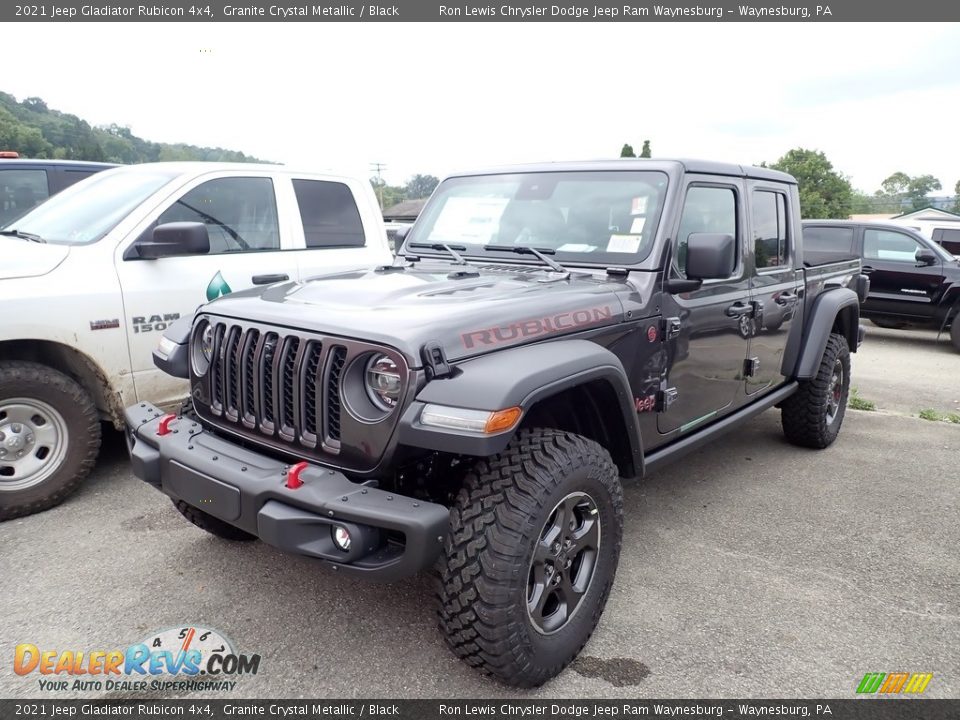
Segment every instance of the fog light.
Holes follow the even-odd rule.
[[[333,541],[340,550],[345,552],[349,550],[351,543],[351,538],[349,532],[345,527],[338,525],[333,527],[332,532]]]

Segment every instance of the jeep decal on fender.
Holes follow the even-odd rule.
[[[505,326],[497,326],[461,334],[462,345],[468,350],[480,346],[494,346],[502,343],[581,328],[611,320],[613,311],[609,305],[560,313],[550,316],[519,321]]]

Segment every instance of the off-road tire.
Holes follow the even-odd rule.
[[[798,390],[781,405],[781,416],[783,431],[788,441],[796,445],[819,449],[828,447],[837,437],[844,417],[849,395],[850,383],[850,353],[846,340],[842,335],[834,333],[829,336],[817,374],[814,378],[800,382]],[[839,390],[839,398],[831,421],[830,416],[832,385],[835,369],[842,368],[842,377]]]
[[[47,405],[59,415],[63,423],[64,437],[59,441],[66,444],[62,456],[52,472],[37,483],[20,489],[3,489],[4,477],[0,476],[0,521],[28,515],[56,506],[78,488],[95,464],[101,441],[101,429],[97,409],[88,392],[71,378],[60,372],[39,363],[23,361],[0,361],[0,425],[4,424],[3,411],[4,401],[16,398],[38,401]],[[4,460],[0,457],[0,471],[4,471]]]
[[[576,657],[597,626],[614,580],[621,546],[623,499],[618,472],[608,452],[597,443],[572,433],[548,429],[522,429],[501,454],[477,462],[466,476],[450,513],[451,527],[439,565],[439,625],[452,651],[469,665],[514,687],[537,687],[558,674]],[[576,493],[586,493],[595,503],[599,524],[599,545],[589,584],[567,622],[549,635],[537,629],[527,606],[528,581],[534,552],[557,504]]]
[[[190,522],[197,527],[219,538],[232,541],[248,541],[257,540],[255,536],[231,525],[197,508],[182,500],[172,499],[175,508]]]

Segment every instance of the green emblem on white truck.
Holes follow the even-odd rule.
[[[206,297],[208,301],[211,301],[222,295],[226,295],[232,292],[232,291],[229,285],[223,277],[219,270],[211,280],[206,289]]]

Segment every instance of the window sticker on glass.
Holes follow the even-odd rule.
[[[611,235],[607,247],[607,252],[630,253],[634,253],[639,249],[642,238],[638,235],[623,235],[615,234]]]
[[[557,248],[557,252],[591,252],[596,250],[596,246],[583,243],[567,243]]]
[[[509,198],[450,197],[446,202],[435,224],[430,236],[430,240],[481,243],[488,243],[498,229],[500,220]]]
[[[630,233],[634,234],[638,234],[642,233],[645,225],[646,219],[645,217],[633,217]]]
[[[646,213],[647,209],[647,202],[648,198],[644,196],[645,197],[636,197],[632,199],[631,208],[631,215],[642,215]]]

